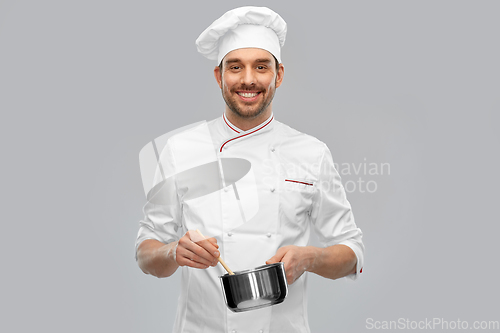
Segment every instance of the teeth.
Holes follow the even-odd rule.
[[[239,92],[241,93],[237,93],[241,96],[248,98],[254,97],[258,94],[256,93],[243,93]]]

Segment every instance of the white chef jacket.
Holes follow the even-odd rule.
[[[353,250],[357,258],[357,272],[347,277],[356,279],[362,268],[364,248],[361,231],[356,225],[338,173],[335,169],[330,152],[325,144],[315,138],[297,131],[275,120],[272,116],[258,126],[246,131],[239,130],[224,116],[206,123],[212,142],[208,159],[241,158],[251,162],[251,171],[235,186],[228,185],[215,192],[190,200],[183,201],[187,190],[172,185],[169,196],[171,203],[168,207],[147,203],[144,209],[145,216],[140,225],[136,246],[146,239],[155,239],[165,244],[177,240],[188,230],[200,229],[206,236],[216,237],[222,258],[234,272],[263,265],[281,247],[288,245],[308,246],[311,227],[315,229],[322,246],[344,244]],[[307,272],[290,286],[287,298],[281,304],[247,312],[233,313],[226,307],[219,279],[225,272],[220,265],[206,269],[182,268],[182,279],[174,332],[226,332],[230,333],[263,332],[310,332],[308,324],[306,290]],[[170,138],[166,146],[163,167],[173,174],[187,168],[189,163],[204,155],[196,151],[204,143],[196,144],[192,149],[183,144],[183,140],[189,140],[191,132],[187,131],[179,136]],[[247,191],[252,185],[257,191]],[[242,207],[241,202],[249,204]]]

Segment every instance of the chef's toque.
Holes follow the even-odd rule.
[[[275,56],[279,63],[281,63],[280,50],[285,42],[287,27],[286,23],[281,16],[270,9],[266,7],[259,7],[247,6],[234,9],[227,12],[222,16],[211,24],[206,30],[202,32],[196,41],[198,51],[210,60],[216,60],[219,65],[225,55],[234,50],[242,48],[258,48],[266,50]]]

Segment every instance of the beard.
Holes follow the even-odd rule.
[[[250,119],[255,118],[264,113],[273,100],[276,88],[275,89],[275,84],[267,90],[262,87],[258,86],[251,86],[243,85],[234,89],[229,90],[225,85],[222,79],[222,95],[225,102],[229,109],[236,115],[241,118]],[[238,98],[236,91],[243,91],[246,90],[258,91],[265,96],[259,103],[246,103]]]

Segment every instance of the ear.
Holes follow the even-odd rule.
[[[218,65],[214,69],[214,76],[220,88],[221,90],[222,88],[222,74]]]
[[[278,88],[281,84],[283,80],[284,74],[284,65],[280,63],[279,66],[278,72],[276,78],[276,88]]]

